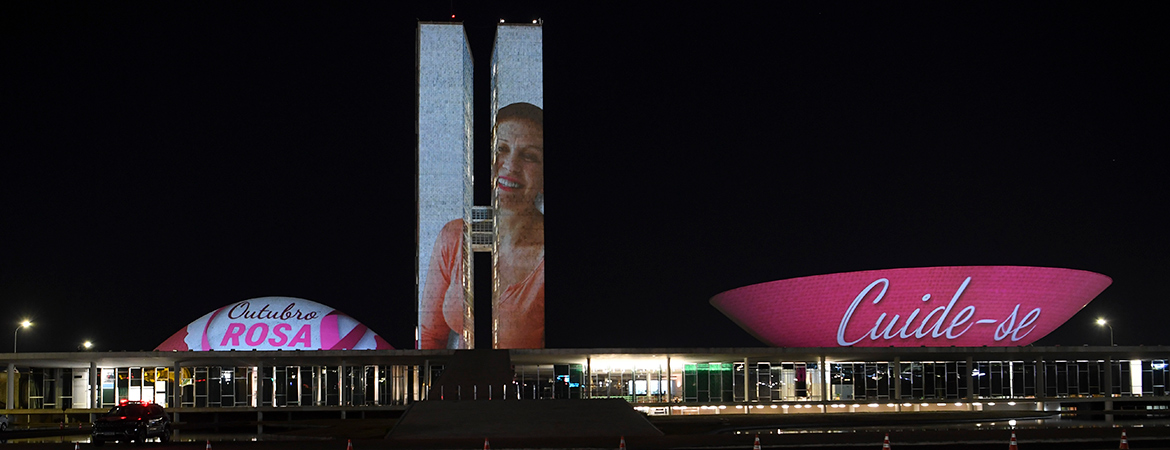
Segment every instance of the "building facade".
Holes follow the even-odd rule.
[[[1058,410],[1075,404],[1097,404],[1105,410],[1128,404],[1136,408],[1165,409],[1170,403],[1169,347],[1141,347],[813,348],[653,349],[540,349],[508,351],[515,376],[511,385],[462,385],[440,393],[429,389],[458,350],[426,350],[62,353],[0,354],[0,361],[6,365],[4,406],[10,414],[33,416],[62,413],[94,414],[126,400],[156,401],[175,412],[220,410],[259,411],[346,410],[395,410],[417,401],[459,400],[521,400],[622,398],[651,414],[808,413],[891,411],[1014,409]]]

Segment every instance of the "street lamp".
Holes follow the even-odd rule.
[[[17,335],[19,331],[23,328],[31,327],[32,323],[26,319],[21,322],[19,327],[16,328],[14,332],[14,349],[13,353],[17,353]]]
[[[1110,347],[1114,346],[1114,332],[1112,327],[1107,322],[1104,318],[1098,318],[1096,322],[1099,326],[1105,326],[1109,328],[1110,334]]]
[[[86,340],[88,341],[85,341],[80,345],[81,349],[87,351],[92,349],[94,344],[90,341]]]

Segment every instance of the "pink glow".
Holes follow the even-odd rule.
[[[1109,277],[1088,271],[1056,268],[1012,266],[955,266],[862,271],[796,278],[751,285],[720,293],[710,300],[711,304],[764,343],[778,347],[999,346],[1020,346],[1032,343],[1056,329],[1103,291],[1112,281]]]
[[[333,350],[340,338],[339,326],[337,314],[329,313],[324,316],[320,322],[320,348],[324,350]]]
[[[327,306],[307,300],[287,297],[263,297],[237,302],[215,310],[187,325],[158,346],[156,350],[167,351],[282,350],[360,350],[393,349],[385,340],[354,319]]]

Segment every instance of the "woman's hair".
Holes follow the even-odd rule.
[[[532,122],[536,125],[543,131],[543,113],[542,109],[532,104],[522,102],[510,104],[498,110],[496,117],[496,124],[500,123],[506,120],[524,120]]]
[[[523,120],[528,121],[534,124],[543,132],[543,111],[541,108],[529,103],[521,102],[511,104],[499,109],[496,116],[495,125],[497,126],[501,123],[507,120]],[[537,195],[535,202],[538,209],[544,214],[544,193],[542,192]],[[495,130],[493,128],[493,136]]]

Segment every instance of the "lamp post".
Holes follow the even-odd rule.
[[[1114,346],[1114,333],[1113,329],[1109,323],[1103,318],[1098,318],[1096,322],[1099,326],[1105,326],[1109,328],[1110,334],[1110,347]]]
[[[17,337],[18,333],[21,329],[26,328],[32,325],[30,321],[26,319],[21,322],[19,327],[16,328],[14,332],[14,348],[13,353],[17,353]]]

